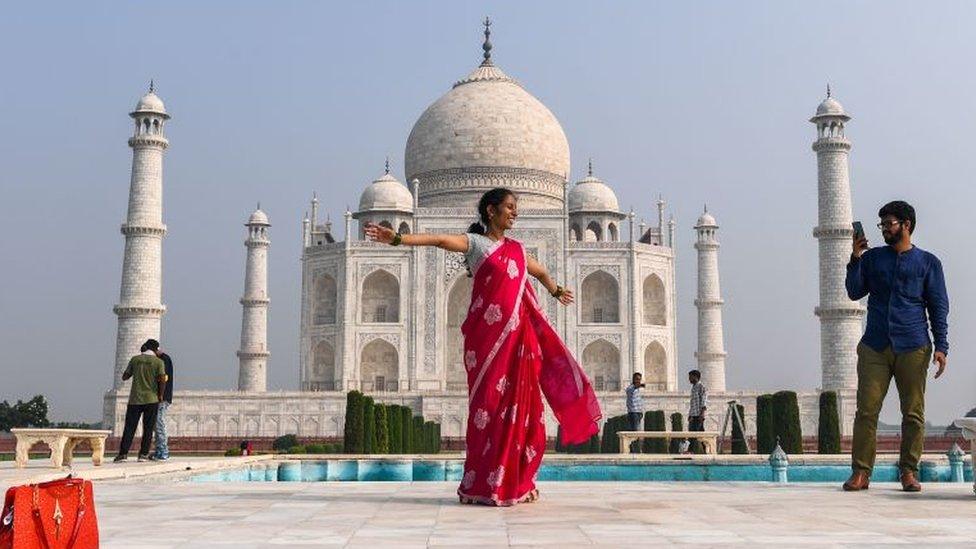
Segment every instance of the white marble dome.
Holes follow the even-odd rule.
[[[570,168],[569,144],[561,126],[551,110],[490,62],[484,63],[426,109],[412,128],[406,144],[405,167],[408,181],[419,180],[419,198],[423,206],[472,206],[484,191],[497,186],[506,186],[518,193],[521,205],[528,207],[562,207],[562,184]]]
[[[359,211],[398,211],[413,212],[413,196],[406,186],[388,172],[371,183],[361,194],[359,206]]]
[[[715,219],[706,209],[700,217],[699,217],[697,222],[696,227],[718,227]]]
[[[139,100],[133,112],[149,112],[166,114],[164,103],[153,91],[149,91],[143,96]]]
[[[617,198],[613,190],[600,179],[591,174],[575,184],[568,194],[568,212],[619,212],[619,206]]]
[[[269,225],[270,227],[269,219],[266,213],[258,207],[250,216],[248,220],[247,225]]]
[[[823,100],[817,108],[816,113],[817,116],[826,115],[846,115],[845,111],[841,103],[831,96],[829,96]]]

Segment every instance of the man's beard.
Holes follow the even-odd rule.
[[[887,245],[892,245],[897,244],[902,238],[902,231],[904,231],[903,227],[899,226],[898,232],[892,232],[882,235]]]

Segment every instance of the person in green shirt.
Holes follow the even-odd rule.
[[[162,400],[167,378],[164,363],[155,353],[159,348],[158,340],[150,339],[141,346],[141,354],[132,357],[122,377],[123,381],[132,379],[132,383],[126,413],[124,430],[119,451],[113,462],[125,462],[133,440],[136,428],[141,418],[143,427],[138,462],[147,461],[155,425],[159,404]]]

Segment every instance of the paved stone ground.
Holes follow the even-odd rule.
[[[846,494],[833,484],[581,482],[541,483],[542,502],[503,509],[459,505],[453,495],[456,483],[194,483],[151,480],[102,481],[95,485],[103,548],[305,547],[560,546],[566,547],[600,545],[608,547],[665,546],[677,544],[714,545],[826,546],[928,545],[970,547],[976,545],[976,500],[970,484],[926,484],[921,494],[903,494],[895,484],[873,484],[869,492]]]

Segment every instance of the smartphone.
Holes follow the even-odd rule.
[[[862,238],[865,236],[863,225],[860,221],[853,221],[852,225],[854,232],[854,236],[855,240]]]

